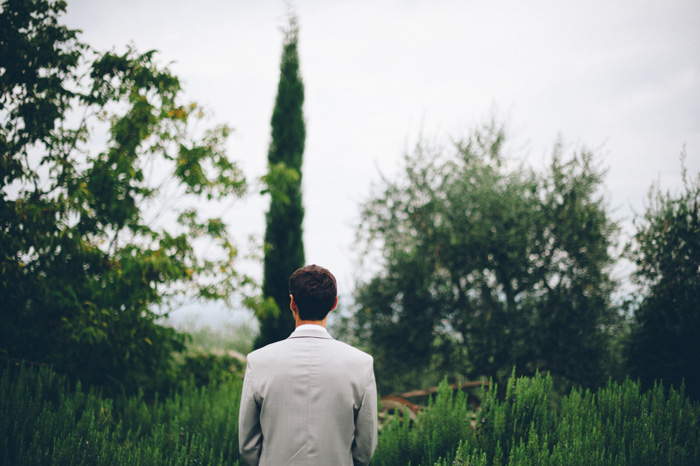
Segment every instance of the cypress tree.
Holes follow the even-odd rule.
[[[280,68],[280,78],[271,123],[271,142],[268,153],[269,173],[267,177],[271,201],[266,221],[263,290],[264,297],[273,299],[280,312],[259,314],[260,333],[255,343],[256,348],[287,338],[294,328],[294,320],[289,305],[288,279],[292,272],[304,265],[305,259],[302,226],[304,214],[301,187],[301,170],[305,141],[305,124],[303,114],[304,89],[299,70],[298,43],[298,24],[295,16],[291,14],[288,27],[284,32],[284,42]]]

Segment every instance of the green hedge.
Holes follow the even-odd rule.
[[[126,465],[238,465],[238,449],[237,423],[241,386],[240,379],[199,388],[187,383],[165,399],[146,403],[142,395],[112,399],[101,398],[94,390],[83,391],[79,384],[73,389],[66,379],[45,368],[34,370],[21,368],[17,371],[6,369],[0,381],[0,465],[69,465],[73,466]]]
[[[700,465],[700,404],[690,402],[681,391],[665,390],[660,384],[643,394],[637,383],[628,380],[621,384],[612,382],[595,393],[575,389],[565,398],[556,397],[550,378],[537,375],[531,378],[510,378],[503,398],[498,398],[496,389],[482,391],[482,404],[472,427],[473,417],[463,393],[454,393],[444,381],[436,396],[414,421],[393,419],[382,426],[372,466],[557,465]],[[102,397],[93,390],[83,391],[79,385],[72,388],[66,379],[45,368],[31,369],[7,367],[0,378],[0,465],[238,465],[237,420],[242,380],[233,378],[198,388],[192,383],[184,385],[165,399],[146,402],[142,395],[112,399]]]
[[[510,376],[504,400],[497,397],[497,387],[482,391],[482,406],[476,415],[475,428],[471,427],[472,413],[467,413],[464,395],[454,395],[444,382],[432,406],[419,414],[414,424],[396,419],[382,427],[378,449],[372,462],[373,466],[386,465],[484,466],[491,465],[631,465],[700,465],[700,404],[690,402],[681,391],[667,390],[660,385],[642,394],[638,383],[627,380],[621,384],[612,382],[595,393],[576,389],[560,400],[553,390],[551,378],[538,375],[531,378]]]
[[[469,421],[470,417],[465,392],[457,392],[453,398],[453,392],[445,380],[440,385],[435,399],[429,399],[427,408],[421,411],[417,417],[415,422],[411,421],[408,412],[404,412],[403,421],[396,415],[383,425],[380,432],[378,446],[372,461],[372,466],[415,465],[431,465],[440,458],[448,456],[455,451],[460,441],[470,435],[471,427]]]

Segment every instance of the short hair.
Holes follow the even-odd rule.
[[[298,311],[301,320],[323,320],[333,308],[336,302],[337,292],[337,288],[336,279],[330,271],[317,265],[313,264],[301,268],[292,273],[289,280],[289,292],[294,298]]]

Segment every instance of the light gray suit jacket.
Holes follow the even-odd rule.
[[[377,394],[371,356],[346,344],[333,339],[323,327],[316,325],[301,325],[285,340],[271,344],[249,354],[239,413],[239,447],[243,461],[250,466],[314,465],[325,466],[368,465],[377,444]]]

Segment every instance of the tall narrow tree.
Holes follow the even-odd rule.
[[[259,347],[286,338],[295,326],[289,306],[288,278],[294,270],[304,265],[305,258],[302,229],[304,213],[301,188],[301,170],[305,141],[305,124],[303,114],[304,88],[299,70],[298,43],[298,25],[295,15],[290,15],[289,25],[285,31],[280,70],[280,77],[275,105],[271,121],[271,142],[268,153],[269,173],[266,178],[271,196],[270,208],[266,217],[263,292],[266,298],[272,298],[277,306],[277,312],[259,314],[260,330],[255,346]]]

